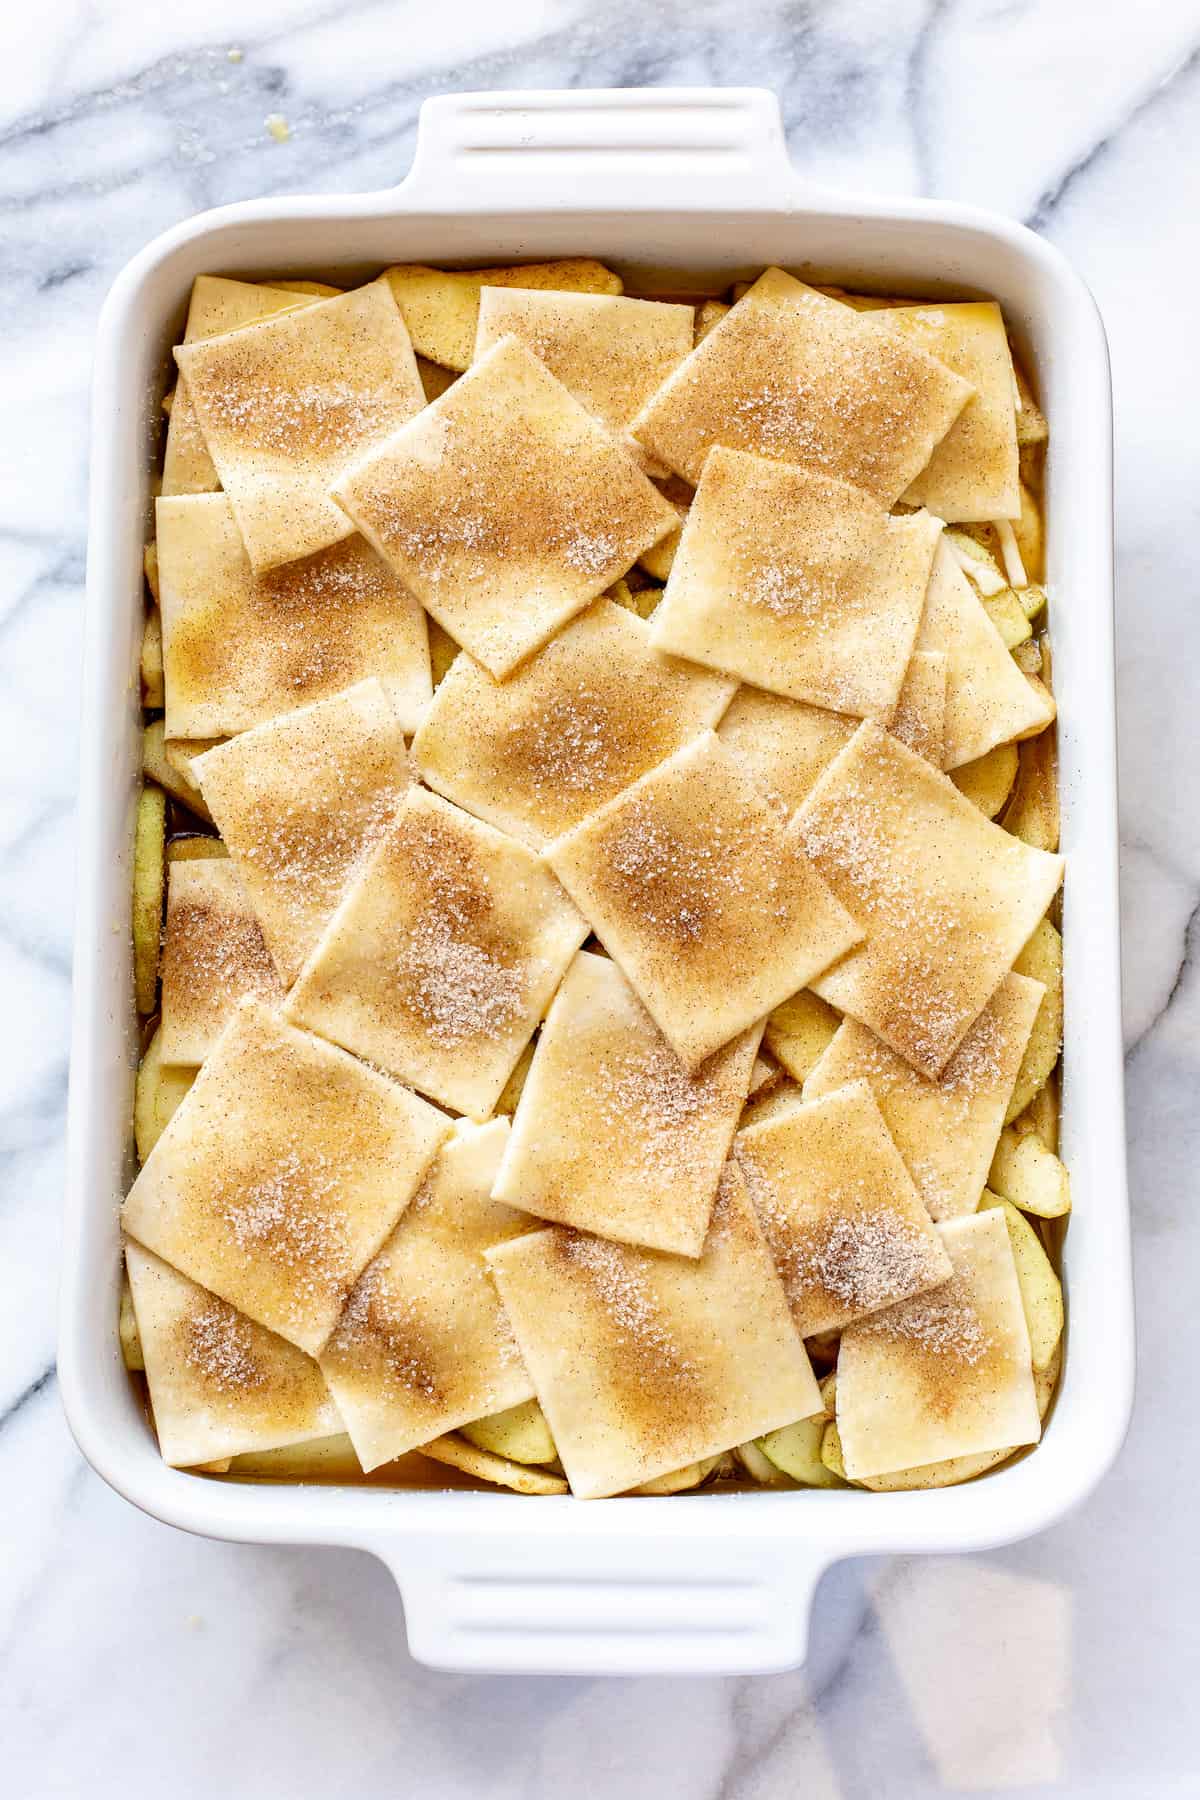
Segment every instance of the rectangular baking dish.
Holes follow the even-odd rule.
[[[753,1672],[802,1663],[814,1588],[837,1559],[868,1553],[977,1550],[1018,1539],[1052,1524],[1091,1491],[1119,1450],[1130,1413],[1134,1362],[1120,1027],[1112,585],[1111,398],[1104,331],[1089,293],[1056,250],[1021,226],[953,204],[833,194],[806,184],[789,165],[776,99],[765,91],[728,89],[502,93],[438,98],[423,106],[413,170],[399,188],[362,196],[292,198],[235,205],[197,217],[154,240],[117,278],[100,317],[95,360],[74,1007],[59,1370],[68,1419],[85,1457],[114,1488],[157,1518],[216,1539],[361,1547],[381,1557],[400,1584],[413,1656],[444,1669],[594,1673]],[[123,1368],[117,1337],[118,1203],[131,1175],[129,1116],[136,1047],[129,924],[132,819],[139,777],[141,557],[163,378],[195,275],[360,277],[396,260],[476,265],[582,254],[678,289],[680,271],[709,274],[714,288],[778,262],[805,276],[901,294],[998,297],[1032,369],[1052,428],[1047,471],[1048,569],[1060,729],[1066,1007],[1062,1140],[1076,1195],[1066,1254],[1070,1343],[1060,1393],[1040,1449],[970,1486],[921,1493],[767,1492],[581,1502],[490,1493],[236,1484],[183,1474],[163,1465]]]

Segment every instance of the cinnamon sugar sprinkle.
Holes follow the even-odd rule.
[[[253,1329],[249,1320],[214,1297],[190,1310],[181,1322],[184,1353],[188,1363],[208,1386],[225,1395],[263,1388],[270,1379],[255,1355]]]

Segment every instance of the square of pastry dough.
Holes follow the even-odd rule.
[[[860,720],[746,685],[739,689],[717,725],[717,737],[748,769],[761,789],[788,815],[794,812],[857,728]],[[941,764],[947,658],[935,652],[914,652],[888,729],[938,768]]]
[[[710,731],[645,776],[552,845],[547,859],[682,1061],[691,1070],[826,968],[861,938],[861,931],[817,873],[794,835],[733,754]]]
[[[626,608],[601,597],[504,682],[499,682],[470,657],[461,653],[440,686],[411,747],[416,766],[426,783],[455,802],[536,847],[558,836],[719,719],[736,684],[653,648],[648,625]]]
[[[973,393],[972,385],[903,334],[892,333],[776,268],[767,270],[670,376],[634,423],[634,436],[653,455],[696,484],[710,448],[720,445],[811,468],[862,487],[889,507],[918,475]]]
[[[183,342],[187,343],[222,334],[276,313],[292,311],[311,303],[311,297],[269,286],[204,275],[193,282]],[[163,462],[162,493],[167,496],[218,491],[221,482],[209,453],[185,382],[181,379],[175,388],[168,421]]]
[[[413,733],[432,694],[425,611],[400,585],[390,569],[357,532],[326,549],[256,575],[250,563],[227,495],[204,494],[159,499],[156,505],[167,737],[191,739],[232,735],[304,704],[330,696],[369,676],[379,677],[404,732]]]
[[[282,1001],[284,992],[258,922],[231,858],[210,857],[168,864],[168,891],[161,966],[161,1055],[167,1064],[199,1065],[243,998],[254,995],[273,1007]]]
[[[380,682],[371,678],[332,698],[305,706],[244,732],[197,758],[192,766],[208,806],[240,874],[284,984],[289,987],[322,932],[358,862],[390,822],[412,778],[402,730]]]
[[[319,1360],[364,1470],[369,1470],[463,1424],[529,1400],[535,1392],[483,1255],[487,1250],[532,1228],[532,1219],[489,1197],[509,1129],[507,1120],[498,1119],[481,1126],[459,1124],[384,1246],[360,1277]]]
[[[288,999],[287,1016],[387,1070],[443,1104],[477,1119],[487,1119],[588,928],[542,860],[526,847],[435,795],[414,787],[337,910]]]
[[[867,1080],[897,1147],[933,1219],[939,1221],[974,1212],[979,1203],[1026,1046],[1044,990],[1042,983],[1012,972],[1004,977],[939,1076],[927,1078],[856,1020],[845,1019],[804,1083],[805,1099],[830,1093],[852,1081]]]
[[[988,820],[947,778],[905,745],[866,721],[817,782],[794,819],[790,832],[863,931],[867,940],[809,983],[829,1003],[858,1019],[925,1075],[938,1077],[998,986],[1050,903],[1062,879],[1063,859],[1026,845]]]
[[[730,1163],[720,1185],[703,1256],[698,1261],[611,1242],[557,1226],[515,1239],[487,1255],[574,1494],[583,1499],[615,1494],[816,1412],[821,1403],[810,1364],[740,1177]]]
[[[300,307],[225,334],[177,347],[175,355],[211,457],[232,504],[251,564],[259,571],[317,551],[349,535],[354,526],[329,494],[344,471],[424,407],[425,399],[408,333],[386,280],[377,280],[349,293]]]
[[[1020,489],[1015,401],[1016,385],[1011,351],[1000,307],[993,301],[893,308],[874,315],[884,329],[901,333],[971,383],[975,391],[927,463],[903,495],[907,503],[926,506],[945,521],[981,521],[1020,517]]]
[[[417,264],[393,266],[384,271],[410,332],[417,353],[451,370],[465,371],[471,362],[476,336],[482,288],[513,288],[609,294],[622,293],[622,278],[592,258],[567,258],[551,262],[460,270],[445,270]]]
[[[1045,728],[1055,718],[1055,702],[1044,684],[1022,673],[948,544],[940,543],[936,551],[917,642],[919,650],[941,653],[946,657],[942,766],[949,770],[980,757],[997,744],[1033,735]]]
[[[122,1220],[130,1236],[251,1318],[314,1356],[323,1348],[361,1271],[377,1252],[414,1194],[452,1122],[405,1088],[335,1047],[290,1026],[259,1001],[243,1001],[149,1156],[124,1203]]]
[[[950,1264],[921,1198],[865,1081],[860,1080],[824,1097],[796,1105],[765,1122],[752,1124],[737,1134],[735,1156],[785,1288],[798,1330],[804,1338],[837,1329],[946,1281],[951,1273]]]
[[[620,438],[665,379],[693,349],[694,313],[691,306],[621,296],[483,287],[474,355],[477,359],[508,333],[520,339],[592,414]]]
[[[449,634],[500,679],[630,568],[641,552],[676,528],[677,514],[625,449],[517,339],[505,337],[420,416],[350,470],[336,486],[336,497],[348,514]]]
[[[702,1250],[721,1173],[748,1089],[762,1026],[754,1026],[689,1073],[609,957],[579,952],[551,1004],[514,1117],[512,1134],[494,1189],[495,1196],[542,1218],[625,1242],[696,1257]]]
[[[916,640],[941,522],[924,512],[896,519],[863,490],[815,472],[716,446],[708,456],[651,630],[656,647],[739,676],[759,687],[844,713],[887,720],[895,709]]]
[[[853,1480],[981,1452],[1036,1443],[1041,1435],[1028,1331],[1010,1242],[1002,1214],[996,1209],[936,1226],[954,1270],[950,1279],[940,1287],[850,1327],[843,1334],[838,1358],[837,1420],[847,1475]]]
[[[133,1241],[126,1247],[126,1263],[160,1451],[167,1464],[185,1468],[227,1457],[335,1435],[344,1429],[342,1420],[317,1364],[295,1346],[227,1304]]]

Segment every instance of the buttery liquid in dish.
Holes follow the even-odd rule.
[[[169,1464],[230,1478],[502,1486],[525,1494],[675,1494],[724,1485],[892,1490],[963,1482],[1037,1443],[1059,1377],[1064,1313],[1057,1268],[1070,1184],[1056,1151],[1062,979],[1054,719],[1039,496],[1047,427],[993,302],[929,303],[813,287],[778,268],[701,302],[626,293],[616,272],[586,259],[473,272],[397,267],[348,293],[311,281],[197,279],[170,393],[141,668],[146,722],[132,902],[136,997],[145,1037],[133,1120],[140,1171],[126,1199],[121,1342]]]

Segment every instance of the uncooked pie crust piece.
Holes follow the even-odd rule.
[[[521,1212],[491,1199],[490,1192],[510,1127],[504,1119],[479,1126],[461,1123],[447,1142],[387,1241],[359,1278],[319,1361],[365,1472],[463,1424],[532,1399],[534,1391],[484,1258],[485,1251],[530,1230],[535,1222]]]
[[[257,1000],[243,1001],[148,1158],[123,1205],[122,1222],[131,1237],[240,1311],[315,1357],[329,1338],[357,1278],[391,1231],[451,1128],[451,1120],[417,1096],[333,1046],[288,1025]]]
[[[660,1032],[612,960],[582,951],[571,965],[550,1008],[514,1115],[512,1135],[496,1181],[495,1195],[544,1218],[618,1240],[693,1256],[701,1254],[722,1170],[750,1081],[762,1025],[749,1029],[689,1073]]]
[[[441,1104],[479,1120],[487,1119],[586,932],[586,924],[545,864],[526,847],[429,792],[414,787],[345,896],[288,999],[286,1015],[409,1083]]]
[[[334,488],[338,503],[444,629],[492,673],[501,679],[629,569],[639,555],[675,528],[678,514],[641,471],[634,458],[517,338],[510,335],[501,340],[438,400],[347,472]]]
[[[697,1260],[627,1246],[557,1226],[517,1238],[487,1254],[573,1491],[581,1499],[618,1493],[820,1410],[821,1401],[812,1370],[740,1176],[728,1164],[703,1255]]]
[[[601,597],[502,683],[463,653],[443,680],[413,742],[413,761],[423,781],[449,799],[532,846],[541,847],[576,824],[720,718],[737,683],[655,649],[647,624],[627,609]]]
[[[1041,1430],[1032,1369],[1029,1335],[1007,1230],[998,1208],[936,1226],[954,1270],[952,1278],[941,1286],[846,1329],[840,1344],[836,1395],[837,1421],[847,1475],[856,1480],[963,1456],[1037,1443]]]
[[[692,1069],[847,952],[863,935],[771,804],[714,733],[705,733],[552,845],[547,860],[682,1061]]]

